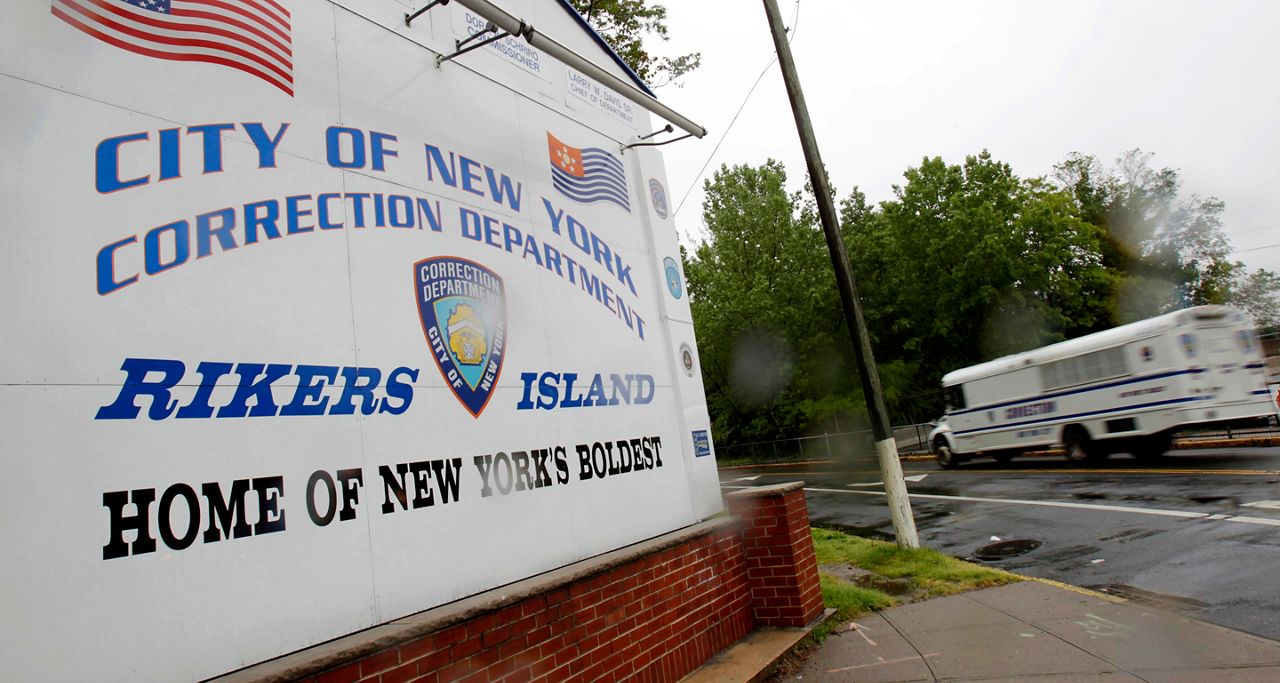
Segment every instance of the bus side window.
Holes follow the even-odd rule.
[[[966,406],[963,385],[955,385],[946,388],[948,410],[963,410]]]

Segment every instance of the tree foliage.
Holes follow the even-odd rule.
[[[842,202],[842,224],[854,274],[860,288],[879,364],[894,368],[885,383],[887,404],[898,420],[920,420],[940,409],[937,380],[944,372],[987,358],[1037,347],[1093,325],[1105,312],[1097,303],[1099,293],[1107,291],[1111,279],[1102,264],[1099,229],[1076,216],[1069,196],[1039,180],[1020,180],[1008,166],[983,153],[951,166],[938,158],[924,159],[919,167],[906,170],[906,185],[893,188],[895,197],[876,210],[867,206],[863,195],[857,190]]]
[[[905,183],[893,188],[893,198],[874,207],[856,187],[840,204],[841,229],[868,325],[891,420],[899,424],[924,421],[942,412],[939,380],[947,371],[1182,307],[1227,302],[1249,311],[1262,331],[1280,331],[1280,275],[1264,270],[1251,273],[1228,257],[1232,249],[1223,227],[1224,204],[1214,197],[1182,196],[1177,170],[1152,167],[1151,156],[1134,149],[1108,168],[1093,157],[1073,154],[1056,167],[1053,178],[1021,178],[985,151],[954,165],[931,157],[904,172]],[[715,437],[723,443],[798,436],[827,429],[827,418],[863,406],[829,260],[809,191],[787,194],[785,168],[773,160],[761,166],[722,167],[706,185],[703,216],[710,235],[685,261]]]
[[[721,167],[704,186],[707,196],[702,210],[710,238],[685,257],[685,269],[699,342],[700,356],[709,407],[715,420],[717,438],[746,441],[800,433],[852,400],[853,379],[848,371],[847,336],[837,344],[843,321],[832,315],[830,293],[835,289],[824,243],[811,206],[786,190],[786,172],[780,163],[771,160],[760,166]]]
[[[1222,225],[1224,203],[1215,197],[1179,196],[1181,182],[1175,169],[1151,167],[1152,155],[1134,148],[1116,160],[1114,168],[1107,168],[1093,156],[1073,154],[1054,169],[1059,184],[1072,193],[1080,216],[1103,229],[1103,263],[1117,275],[1115,286],[1109,297],[1110,322],[1127,322],[1194,305],[1231,302],[1231,288],[1243,266],[1229,260],[1230,244]]]
[[[669,41],[665,7],[659,4],[651,4],[646,0],[571,0],[571,4],[584,18],[613,48],[641,79],[656,88],[674,82],[700,65],[700,53],[695,52],[673,57],[656,56],[646,45],[652,46],[652,40]]]

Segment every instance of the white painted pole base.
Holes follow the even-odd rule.
[[[919,548],[920,545],[900,462],[895,440],[890,438],[876,442],[875,445],[897,544],[903,548]]]

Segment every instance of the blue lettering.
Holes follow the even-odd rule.
[[[465,156],[459,156],[461,165],[462,179],[462,189],[473,194],[480,196],[484,196],[483,190],[476,189],[475,184],[481,180],[481,176],[473,169],[479,168],[481,165]]]
[[[212,253],[211,238],[216,238],[222,251],[227,251],[238,248],[235,239],[231,232],[235,227],[235,214],[231,207],[198,215],[196,219],[197,235],[197,257],[202,258],[208,256]],[[219,224],[216,228],[212,225],[216,217]]]
[[[333,404],[329,412],[330,415],[349,415],[354,414],[356,407],[354,400],[357,396],[361,399],[360,412],[366,416],[376,411],[378,402],[372,391],[379,385],[381,377],[381,371],[375,368],[345,367],[341,370],[344,380],[344,390],[338,401]],[[361,378],[367,380],[364,384],[360,383]]]
[[[505,201],[513,211],[519,212],[521,204],[522,184],[518,182],[513,190],[511,178],[504,174],[500,174],[500,180],[495,175],[494,170],[486,166],[485,170],[492,199],[497,203],[501,204]]]
[[[335,223],[330,220],[330,213],[329,202],[333,200],[341,201],[341,195],[337,193],[325,193],[317,196],[317,217],[319,227],[323,230],[340,229],[344,227],[344,224],[340,222]]]
[[[153,420],[162,420],[172,414],[177,407],[178,400],[171,400],[170,391],[181,379],[185,373],[185,364],[176,360],[126,358],[120,369],[127,374],[115,401],[111,405],[100,407],[94,419],[135,419],[141,408],[135,404],[138,396],[151,396],[151,402],[147,416]],[[154,381],[147,381],[147,377],[151,372],[160,373],[162,377]]]
[[[137,273],[124,280],[119,281],[115,280],[115,268],[114,257],[115,251],[126,245],[136,243],[136,236],[131,236],[105,246],[99,251],[97,257],[97,287],[99,295],[105,295],[136,282],[138,278]]]
[[[141,176],[125,180],[119,178],[119,149],[121,145],[130,142],[149,139],[149,133],[136,133],[106,139],[99,143],[96,150],[95,180],[97,191],[103,194],[150,183],[150,175]]]
[[[160,156],[160,181],[181,177],[180,154],[180,128],[159,130]]]
[[[371,152],[373,159],[372,169],[378,171],[385,171],[385,157],[398,157],[398,153],[393,149],[388,148],[384,146],[384,142],[397,142],[397,137],[393,135],[372,131],[370,132]]]
[[[322,395],[326,379],[330,385],[335,382],[338,371],[338,367],[332,366],[298,365],[295,372],[298,378],[298,384],[291,402],[282,407],[279,414],[283,416],[308,415],[323,415],[328,404],[328,398]]]
[[[326,130],[326,142],[327,160],[330,166],[337,168],[363,168],[366,164],[364,133],[358,129],[336,126],[332,126]],[[347,160],[343,158],[342,149],[343,137],[348,140],[351,147],[351,159]]]
[[[258,151],[259,159],[259,168],[276,168],[276,150],[285,132],[289,127],[289,123],[282,123],[274,136],[269,136],[261,123],[242,123],[243,127]]]
[[[189,258],[188,236],[189,228],[187,221],[181,220],[154,228],[147,233],[144,239],[144,249],[145,269],[148,275],[154,275],[164,271],[184,264]],[[167,263],[163,261],[160,239],[165,232],[173,233],[173,258]]]
[[[312,211],[308,208],[302,208],[299,204],[303,201],[311,201],[311,195],[295,195],[286,197],[286,204],[287,226],[286,230],[288,234],[297,234],[305,232],[310,232],[314,230],[314,226],[310,225],[304,226],[300,224],[300,218],[306,217],[312,215]]]
[[[271,384],[290,373],[292,366],[283,364],[240,363],[235,366],[235,371],[239,376],[239,383],[230,403],[218,410],[217,418],[262,417],[276,416],[278,409],[271,392]],[[251,398],[255,398],[255,405],[250,409],[247,402]]]
[[[429,144],[425,145],[428,162],[427,171],[429,180],[435,181],[435,177],[432,168],[439,172],[442,182],[451,187],[457,187],[456,170],[456,156],[454,152],[449,152],[449,161],[446,166],[441,150],[436,146]]]
[[[275,199],[257,202],[249,203],[244,206],[245,224],[245,245],[255,244],[259,241],[258,230],[260,227],[268,239],[275,239],[281,236],[277,224],[279,216],[279,204]],[[259,209],[265,210],[263,214],[259,216]]]
[[[413,394],[412,382],[416,382],[419,374],[418,370],[405,367],[398,367],[388,375],[386,387],[387,398],[383,399],[378,413],[387,413],[398,415],[406,411],[411,402]],[[407,377],[409,381],[404,383],[400,379],[401,375]],[[400,402],[396,405],[390,404],[393,398]]]
[[[235,129],[235,124],[205,124],[207,125],[192,126],[187,129],[188,135],[197,134],[202,135],[203,145],[203,170],[205,174],[223,171],[221,137],[221,131]]]

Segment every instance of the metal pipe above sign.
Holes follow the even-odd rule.
[[[701,138],[707,134],[706,128],[679,113],[547,35],[538,31],[529,23],[514,16],[487,0],[455,0],[460,4],[496,25],[500,29],[513,36],[521,36],[532,46],[545,52],[561,62],[604,84],[622,96],[675,125],[694,137]],[[434,2],[412,15],[406,15],[406,23],[410,22],[412,18],[441,2]]]

